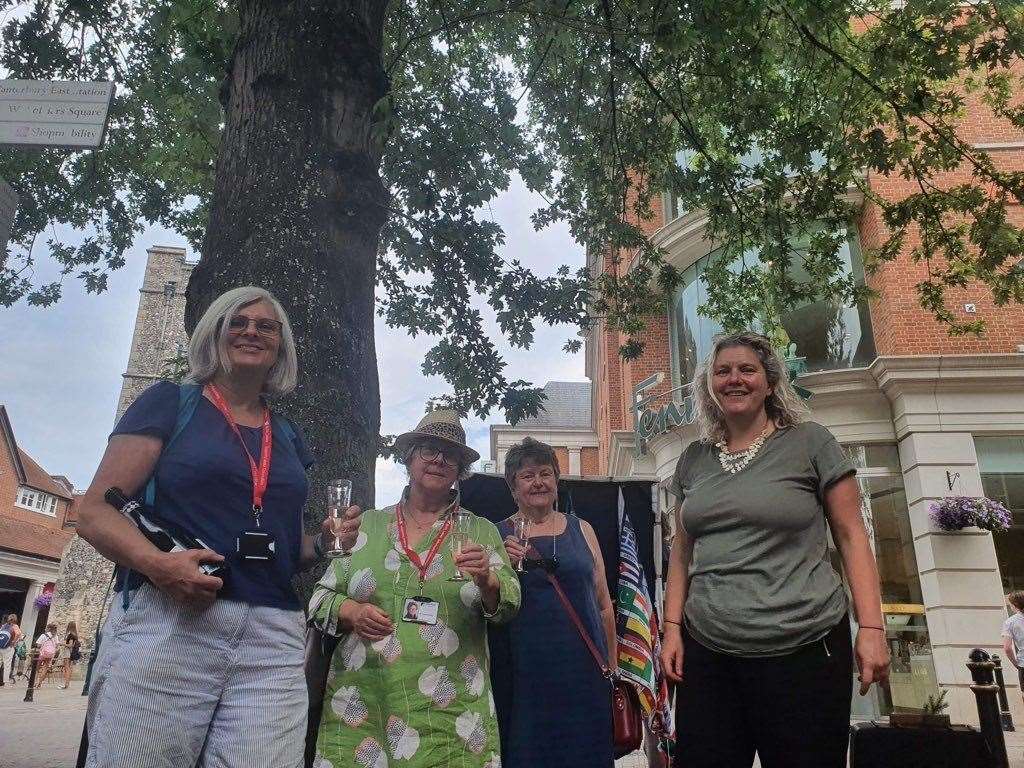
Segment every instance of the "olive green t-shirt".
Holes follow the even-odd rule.
[[[690,444],[679,459],[670,490],[682,501],[681,522],[693,545],[684,618],[687,629],[693,638],[710,649],[742,656],[769,656],[785,654],[804,644],[820,639],[841,620],[848,608],[845,590],[829,559],[823,498],[826,487],[857,471],[830,432],[819,424],[808,422],[773,432],[746,468],[733,475],[722,468],[717,447],[698,441]]]

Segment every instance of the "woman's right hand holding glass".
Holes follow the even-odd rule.
[[[513,567],[517,567],[519,563],[526,555],[528,545],[524,545],[520,540],[510,534],[504,541],[504,545]]]
[[[684,653],[680,627],[674,623],[666,623],[662,643],[660,658],[663,670],[668,678],[674,682],[678,683],[682,681],[683,673],[683,663]]]

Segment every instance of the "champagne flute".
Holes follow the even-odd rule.
[[[470,543],[469,532],[472,517],[470,513],[458,507],[452,514],[452,527],[449,534],[451,551],[454,557],[462,552],[466,545]],[[447,580],[457,582],[467,581],[465,575],[456,566],[455,573]]]
[[[513,535],[524,548],[528,547],[529,541],[531,522],[527,517],[517,517],[513,519]],[[516,566],[516,571],[520,572],[524,572],[524,567],[525,553],[520,559]]]
[[[336,520],[344,520],[347,509],[351,504],[352,481],[345,479],[335,479],[327,483],[328,511],[329,517]],[[331,546],[325,550],[326,557],[335,558],[348,556],[352,553],[347,551],[339,537],[334,534]]]

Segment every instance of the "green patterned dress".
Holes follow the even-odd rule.
[[[317,746],[316,768],[500,768],[500,749],[490,680],[486,633],[487,622],[505,622],[514,616],[520,606],[520,586],[495,525],[474,515],[469,537],[490,552],[490,564],[500,584],[499,603],[494,613],[485,615],[479,590],[473,582],[449,582],[455,570],[448,542],[443,543],[420,590],[418,572],[399,545],[395,521],[396,507],[365,512],[351,557],[335,559],[316,588],[310,604],[311,621],[326,633],[341,637],[328,676]],[[338,608],[346,598],[376,604],[391,617],[396,632],[373,644],[338,628]],[[404,600],[421,594],[438,602],[438,624],[431,626],[401,621]],[[422,561],[441,530],[438,524],[415,547]]]

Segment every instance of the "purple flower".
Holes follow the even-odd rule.
[[[974,526],[991,531],[1005,531],[1011,526],[1011,513],[1000,503],[991,499],[960,496],[950,496],[930,504],[930,517],[939,528],[952,531]]]
[[[35,598],[34,605],[37,609],[41,609],[49,607],[51,605],[53,594],[52,592],[44,592]]]

